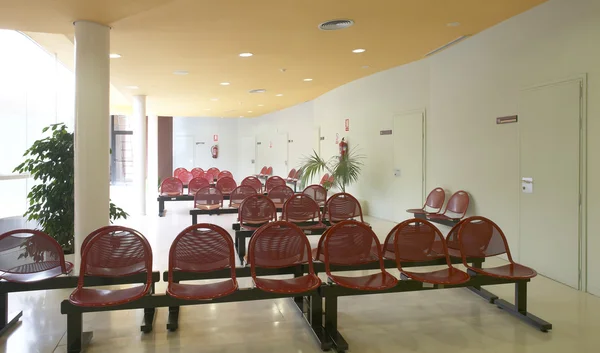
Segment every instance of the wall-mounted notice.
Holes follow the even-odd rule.
[[[273,146],[272,141],[270,141],[269,148],[272,148]]]
[[[392,135],[392,130],[390,129],[388,130],[382,130],[380,131],[380,135]]]
[[[339,135],[340,134],[336,133],[336,137],[335,142],[336,145],[339,144]]]
[[[214,142],[218,142],[218,134],[214,134],[213,136],[213,140]]]
[[[345,131],[349,131],[349,119],[345,119]]]
[[[518,122],[518,115],[512,115],[514,116],[510,116],[500,117],[496,118],[496,123],[499,124],[515,123]]]

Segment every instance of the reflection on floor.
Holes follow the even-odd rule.
[[[549,333],[539,332],[464,289],[452,289],[428,292],[402,293],[341,298],[339,304],[339,324],[341,332],[349,342],[351,352],[364,353],[387,352],[511,352],[515,353],[538,352],[597,352],[600,345],[600,299],[577,291],[540,276],[534,279],[529,287],[529,311],[554,324],[554,329]],[[154,331],[144,335],[138,330],[143,315],[140,310],[84,314],[84,330],[94,330],[94,339],[86,352],[129,352],[201,352],[205,353],[248,352],[316,353],[320,351],[291,300],[281,299],[256,302],[216,304],[181,308],[179,331],[171,333],[166,330],[167,308],[158,308]],[[4,352],[66,352],[66,318],[60,314],[59,303],[69,295],[70,289],[9,294],[9,306],[12,311],[25,310],[20,324],[0,338],[0,346]],[[157,218],[157,207],[154,201],[146,217],[133,216],[121,224],[137,228],[148,238],[154,251],[154,269],[166,270],[168,249],[175,236],[192,222],[188,212],[191,202],[168,202],[166,217]],[[236,215],[200,216],[200,221],[218,224],[230,231]],[[376,233],[383,239],[394,224],[367,216]],[[494,293],[512,302],[513,286],[503,285],[488,288]],[[251,286],[250,280],[240,279],[240,286]],[[165,291],[165,283],[158,283],[157,291]],[[113,200],[126,199],[121,193],[113,196]],[[316,236],[310,238],[312,245],[319,240]]]

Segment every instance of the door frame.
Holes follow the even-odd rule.
[[[404,116],[417,113],[421,113],[422,117],[422,181],[422,191],[421,189],[422,198],[421,202],[424,203],[426,198],[427,188],[426,182],[427,178],[426,175],[427,157],[426,159],[427,151],[427,135],[426,131],[427,123],[427,111],[425,107],[421,108],[403,111],[397,113],[392,116],[392,129],[394,129],[394,122],[396,117]]]
[[[578,288],[580,291],[587,292],[587,191],[587,87],[587,73],[583,73],[564,78],[524,87],[519,90],[519,93],[543,88],[571,82],[579,82],[580,90],[579,142],[579,215],[578,219],[579,223],[578,242],[579,252],[578,275]],[[521,216],[521,205],[520,201],[521,195],[520,181],[521,175],[521,128],[519,124],[518,133],[518,176],[517,180],[518,203],[519,247],[521,247],[521,236],[520,232]],[[519,259],[521,256],[521,251],[519,251]]]

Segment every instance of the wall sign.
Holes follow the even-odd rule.
[[[336,145],[339,144],[339,135],[340,134],[336,133],[336,137],[335,142]]]
[[[514,123],[518,122],[518,115],[512,115],[514,116],[510,116],[500,117],[496,118],[496,124],[501,124]]]
[[[382,130],[380,131],[380,135],[392,135],[392,131],[391,129],[389,130]]]
[[[345,131],[349,131],[349,119],[345,119]]]
[[[273,146],[272,141],[270,141],[269,148],[272,148]]]
[[[218,134],[214,134],[213,136],[213,140],[214,142],[218,142]]]

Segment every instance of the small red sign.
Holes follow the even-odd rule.
[[[218,134],[214,134],[216,135],[213,135],[213,141],[218,142]]]
[[[273,146],[272,141],[270,141],[270,143],[269,147],[272,148]]]
[[[345,131],[349,131],[349,119],[345,119]]]

